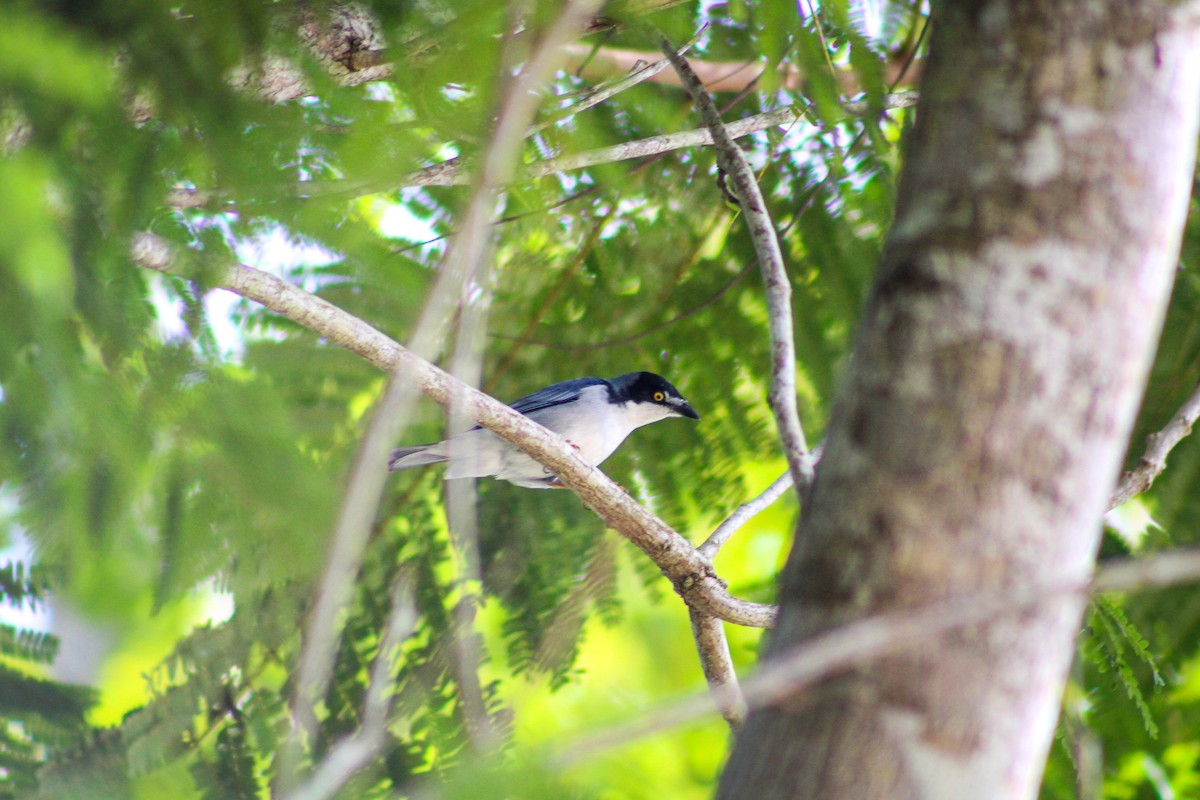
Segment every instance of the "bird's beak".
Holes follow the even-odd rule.
[[[692,419],[699,420],[700,416],[690,405],[686,400],[681,398],[672,400],[671,404],[677,414],[681,416],[687,417]]]

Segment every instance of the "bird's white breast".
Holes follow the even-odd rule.
[[[608,400],[608,389],[604,386],[590,386],[583,389],[579,400],[574,403],[555,407],[532,413],[531,417],[562,436],[577,448],[581,456],[590,463],[599,464],[609,456],[640,423],[635,424],[634,415],[625,414],[629,407],[611,404]]]

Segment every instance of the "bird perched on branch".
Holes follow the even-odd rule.
[[[591,377],[575,379],[554,384],[517,400],[511,407],[566,439],[587,462],[599,465],[637,428],[670,417],[678,416],[699,419],[699,415],[671,384],[659,375],[648,372],[634,372],[608,380]],[[541,464],[492,432],[478,427],[436,444],[398,448],[391,451],[388,470],[393,471],[449,461],[445,478],[494,477],[525,487],[546,488],[560,487],[557,477]]]

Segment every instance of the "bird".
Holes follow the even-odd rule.
[[[699,415],[671,383],[659,375],[645,371],[628,373],[611,379],[587,377],[559,382],[527,395],[512,403],[510,407],[565,438],[587,462],[597,466],[611,455],[633,430],[669,417],[685,417],[698,420]],[[494,433],[478,426],[446,440],[432,444],[396,448],[389,455],[389,472],[449,461],[445,479],[491,477],[529,488],[562,488],[562,484],[550,470]]]

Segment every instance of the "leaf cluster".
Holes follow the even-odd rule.
[[[145,699],[106,731],[89,726],[92,692],[43,679],[58,642],[51,634],[18,625],[0,628],[0,793],[24,796],[262,797],[282,769],[296,661],[348,467],[385,380],[367,364],[296,325],[246,303],[219,304],[208,287],[221,266],[236,260],[274,271],[405,342],[413,336],[470,192],[465,186],[408,186],[414,171],[453,158],[470,170],[488,139],[506,76],[496,65],[524,46],[505,5],[485,2],[361,3],[67,1],[7,4],[0,12],[0,209],[0,481],[21,497],[7,531],[29,538],[36,565],[12,561],[0,571],[4,605],[67,604],[125,634],[212,584],[232,597],[232,617],[190,630],[146,676]],[[766,399],[771,358],[752,242],[720,189],[711,150],[700,148],[516,182],[503,196],[482,301],[481,386],[503,400],[562,379],[650,369],[670,377],[704,417],[697,427],[673,420],[639,432],[603,468],[669,522],[698,538],[782,469]],[[360,725],[394,583],[410,581],[421,620],[389,673],[393,713],[381,757],[343,792],[352,797],[393,797],[435,774],[451,796],[570,796],[588,791],[516,761],[478,775],[468,696],[478,695],[497,730],[512,730],[515,676],[545,676],[556,688],[578,682],[577,658],[589,635],[620,619],[630,591],[621,587],[623,548],[572,495],[482,484],[476,501],[478,542],[465,542],[446,525],[440,475],[426,470],[391,479],[344,617],[329,688],[317,706],[318,732],[300,761],[304,773]],[[854,67],[869,103],[881,103],[886,58],[921,41],[921,3],[889,3],[869,32],[863,3],[823,2],[815,19],[790,3],[667,4],[609,3],[584,45],[657,52],[647,21],[679,43],[707,24],[694,58],[799,65],[808,78],[801,92],[771,71],[721,102],[728,119],[793,105],[804,120],[743,139],[780,233],[793,289],[801,410],[811,440],[818,442],[891,216],[907,111],[849,116],[835,70]],[[1111,797],[1145,795],[1152,773],[1128,767],[1140,758],[1167,765],[1180,796],[1195,782],[1200,720],[1195,718],[1200,594],[1191,588],[1105,601],[1093,609],[1072,686],[1087,702],[1068,708],[1047,776],[1046,797],[1074,797],[1078,741],[1102,739]],[[700,126],[682,91],[647,81],[579,115],[563,112],[590,83],[566,68],[549,84],[540,119],[561,118],[524,141],[525,162]],[[1200,227],[1186,230],[1183,263],[1135,441],[1164,423],[1200,378],[1200,292],[1195,263]],[[1138,552],[1189,541],[1200,526],[1200,442],[1187,440],[1145,502],[1161,525],[1137,545]],[[130,263],[129,237],[147,229],[180,246],[195,279],[151,275]],[[735,589],[771,596],[779,537],[749,541]],[[405,442],[437,441],[446,431],[441,411],[421,404],[406,421]],[[369,11],[375,33],[330,56],[307,33],[351,29]],[[283,59],[305,89],[279,102],[265,102],[256,89]],[[493,648],[460,622],[476,606],[497,622]],[[528,4],[524,35],[535,39],[559,3]],[[363,87],[346,77],[381,62],[392,68]],[[636,557],[645,589],[664,594],[652,565]],[[180,187],[205,195],[197,208],[167,202]],[[467,335],[455,326],[440,350],[443,365]],[[463,640],[482,650],[481,665],[463,662]]]
[[[29,58],[0,62],[0,100],[16,146],[0,164],[0,200],[13,221],[0,232],[0,479],[21,493],[17,523],[52,581],[37,590],[126,632],[210,584],[232,596],[233,617],[192,630],[146,677],[146,698],[110,735],[44,748],[41,793],[92,796],[77,776],[95,772],[105,792],[168,787],[178,796],[254,796],[279,778],[295,664],[346,471],[384,378],[306,330],[245,303],[218,307],[207,287],[222,265],[236,259],[277,272],[405,342],[412,336],[469,192],[462,186],[405,187],[407,175],[450,157],[470,167],[487,141],[505,76],[495,65],[524,47],[505,6],[474,0],[450,4],[155,3],[11,4],[2,28]],[[487,287],[482,386],[503,399],[564,378],[648,369],[665,374],[702,410],[701,427],[670,423],[642,432],[604,467],[674,525],[710,525],[761,487],[762,462],[778,461],[765,397],[770,355],[753,247],[716,184],[712,152],[698,149],[518,182],[504,196]],[[446,523],[436,476],[409,472],[391,481],[345,617],[331,679],[300,769],[304,772],[360,725],[392,582],[410,575],[421,619],[390,675],[395,718],[378,764],[346,790],[356,797],[384,796],[421,776],[458,768],[473,736],[464,696],[478,693],[499,731],[509,729],[501,676],[547,673],[554,687],[568,683],[590,619],[611,624],[621,617],[619,546],[572,496],[484,485],[477,501],[481,582],[473,581]],[[872,98],[884,89],[844,5],[827,4],[828,43],[786,3],[723,5],[668,4],[650,15],[653,24],[680,43],[708,24],[696,57],[789,60],[817,66],[809,120],[746,140],[781,229],[794,276],[804,414],[819,429],[890,215],[898,118],[851,118],[837,106],[826,57],[862,62]],[[569,114],[525,141],[526,161],[698,126],[681,92],[644,83],[582,114]],[[656,51],[639,4],[612,3],[585,44]],[[145,274],[128,260],[129,237],[148,229],[181,247],[194,280]],[[463,603],[498,609],[501,648],[476,665],[461,664]],[[806,101],[774,84],[747,87],[725,110],[732,118]],[[52,658],[54,638],[17,630],[5,638],[5,655],[39,663]],[[282,59],[305,89],[279,103],[257,95]],[[557,114],[587,82],[565,70],[548,87],[543,116]],[[422,405],[408,422],[406,441],[432,441],[445,433],[441,413]],[[369,13],[374,33],[330,54],[312,34],[354,29]],[[10,604],[34,596],[32,584],[16,573],[0,577]],[[559,5],[534,3],[521,35],[534,38]],[[362,63],[392,66],[365,88],[349,80]],[[182,187],[205,196],[199,207],[172,207],[166,198]],[[775,573],[770,559],[746,580],[765,596]],[[639,560],[644,582],[660,591],[654,570]],[[59,71],[55,81],[25,63]],[[71,731],[85,732],[82,706]]]

